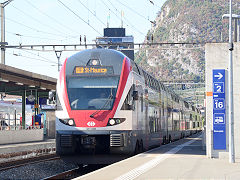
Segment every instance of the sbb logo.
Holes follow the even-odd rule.
[[[92,127],[95,126],[95,122],[91,121],[90,120],[87,124],[87,125]]]

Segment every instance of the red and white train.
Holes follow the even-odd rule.
[[[62,155],[80,153],[78,154],[93,153],[122,154],[128,155],[140,152],[189,135],[194,132],[201,130],[202,122],[200,111],[182,99],[167,88],[159,81],[142,69],[133,61],[119,51],[104,49],[91,49],[82,51],[66,59],[60,72],[60,76],[57,83],[57,87],[56,136],[56,153]]]

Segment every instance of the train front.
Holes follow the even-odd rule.
[[[116,117],[116,112],[120,110],[120,102],[131,69],[130,60],[120,52],[114,50],[95,49],[91,50],[87,50],[77,53],[66,60],[61,70],[57,85],[56,138],[56,150],[58,155],[73,154],[78,153],[83,154],[100,153],[129,152],[124,146],[124,136],[128,135],[123,133],[123,128],[126,118],[120,117]]]

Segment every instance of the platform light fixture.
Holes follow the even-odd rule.
[[[9,80],[4,79],[0,78],[0,81],[3,82],[9,82]]]
[[[18,82],[14,83],[17,85],[21,85],[22,87],[23,83]]]

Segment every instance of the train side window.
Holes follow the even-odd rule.
[[[141,75],[140,70],[137,64],[135,64],[138,71],[139,75]]]
[[[147,85],[148,79],[147,81],[147,76],[145,71],[142,71],[144,76],[145,81],[145,85]]]
[[[190,122],[192,119],[192,114],[190,114]]]
[[[140,73],[138,68],[136,64],[134,63],[136,62],[132,62],[133,71],[140,75]]]
[[[162,114],[164,117],[164,101],[162,104]]]
[[[141,112],[143,112],[143,94],[141,92],[141,98],[140,96],[141,102]]]

